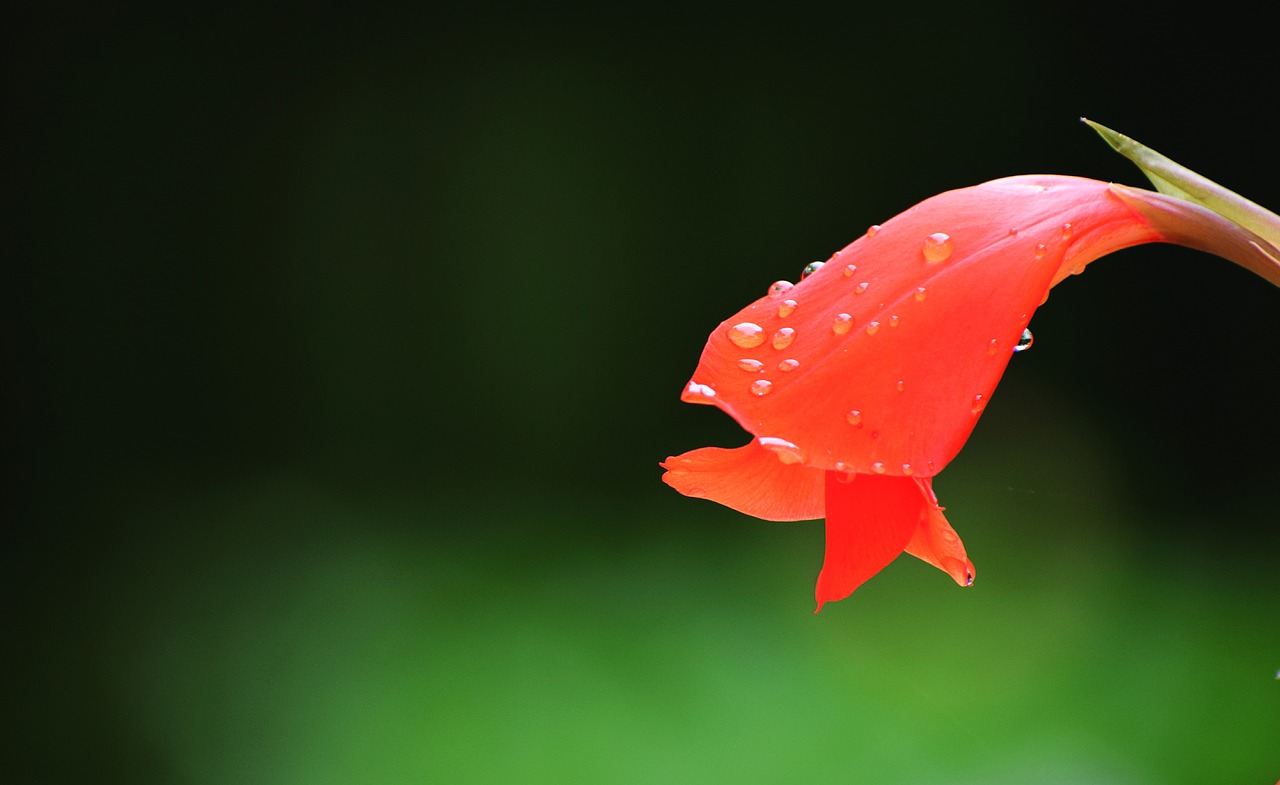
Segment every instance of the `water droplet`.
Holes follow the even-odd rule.
[[[850,264],[846,266],[842,274],[846,277],[850,277],[854,275],[857,270],[857,265]]]
[[[918,287],[915,291],[914,297],[917,302],[925,300],[927,295],[927,291],[925,287]]]
[[[1013,349],[1015,353],[1024,351],[1030,348],[1034,341],[1033,333],[1028,329],[1024,329],[1017,343]]]
[[[866,232],[866,237],[873,237],[881,231],[881,225],[871,225]]]
[[[779,305],[777,313],[780,318],[785,318],[795,311],[798,306],[797,300],[792,299],[786,299]]]
[[[905,476],[910,476],[914,474],[914,470],[910,463],[903,463],[902,466],[902,474]]]
[[[886,470],[885,465],[881,462],[877,461],[872,463],[871,467],[874,472],[878,474],[884,474]]]
[[[986,404],[985,396],[979,394],[974,396],[971,402],[971,411],[975,414],[982,412]]]
[[[754,348],[764,343],[765,337],[763,328],[753,322],[743,322],[730,327],[728,331],[728,337],[732,343],[741,348]]]
[[[1044,244],[1037,244],[1034,250],[1034,256],[1036,259],[1040,259],[1044,257],[1047,253],[1047,246]]]
[[[1086,268],[1086,264],[1081,263],[1074,266],[1071,270],[1071,274],[1075,275],[1079,275],[1083,273]]]
[[[697,401],[699,399],[710,399],[715,397],[716,393],[714,389],[708,385],[698,383],[690,381],[682,398],[687,401],[690,399]]]
[[[778,370],[785,372],[791,371],[799,367],[800,363],[794,359],[785,359],[779,363]]]
[[[866,328],[866,332],[868,335],[872,335],[876,333],[880,327],[880,323],[877,321],[872,321],[867,324]]]
[[[1019,230],[1017,227],[1011,227],[1008,231],[1009,236],[1015,236],[1018,234]]]
[[[737,364],[740,369],[750,372],[759,372],[763,370],[764,366],[763,362],[753,359],[740,359]]]
[[[904,392],[905,388],[905,382],[902,380],[898,380],[895,385],[897,392]]]
[[[989,342],[987,346],[987,355],[995,355],[998,350],[998,339],[993,338]]]
[[[923,244],[923,255],[928,263],[938,263],[948,258],[952,252],[952,242],[950,236],[945,233],[940,232],[928,235]]]
[[[749,389],[751,393],[757,396],[763,396],[771,392],[772,386],[772,382],[762,379],[752,382]]]
[[[896,315],[891,315],[889,319],[889,327],[895,327],[899,325],[900,321],[899,317]]]
[[[974,581],[974,575],[972,570],[966,567],[965,574],[966,577],[965,584],[966,587],[973,585]]]
[[[1074,229],[1071,223],[1064,223],[1061,228],[1061,239],[1065,241],[1072,237]]]
[[[820,261],[814,261],[805,266],[802,271],[801,280],[803,280],[814,273],[824,265],[824,262]]]
[[[773,452],[783,464],[795,464],[803,462],[804,458],[803,452],[794,444],[781,438],[771,437],[758,437],[757,442],[763,449]]]
[[[854,289],[854,294],[863,294],[868,290],[869,286],[869,282],[861,282],[856,285]]]
[[[858,410],[852,410],[845,416],[850,425],[861,427],[862,423],[862,413]]]
[[[791,282],[783,280],[779,280],[770,285],[768,292],[768,297],[775,298],[781,297],[791,290],[794,286]]]
[[[783,349],[787,347],[794,341],[796,331],[792,328],[782,328],[775,332],[772,338],[772,346],[776,349]]]
[[[832,326],[833,332],[842,335],[848,333],[852,326],[852,318],[850,314],[846,313],[839,313],[834,318]]]

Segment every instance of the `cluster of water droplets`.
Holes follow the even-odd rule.
[[[736,347],[745,350],[754,350],[767,345],[779,353],[791,346],[798,338],[796,328],[783,327],[770,331],[756,322],[735,323],[728,329],[727,336]],[[748,382],[748,391],[752,396],[763,397],[774,391],[775,382],[763,376],[773,370],[783,373],[795,371],[802,364],[796,358],[782,356],[775,364],[757,355],[737,360],[738,369],[755,377]],[[926,265],[940,264],[952,256],[955,247],[952,237],[944,232],[935,232],[922,239],[920,253]],[[798,298],[790,296],[796,284],[780,279],[770,285],[767,291],[768,298],[777,301],[776,317],[785,320],[803,306]],[[803,454],[797,446],[780,438],[762,437],[757,440],[762,447],[775,453],[783,463],[803,462]],[[866,295],[873,288],[871,281],[859,278],[857,264],[845,264],[841,271],[843,277],[854,282],[851,291],[854,296]],[[855,325],[855,319],[849,312],[838,312],[832,318],[830,329],[834,336],[848,335]],[[874,335],[886,326],[895,328],[902,322],[899,314],[869,320],[862,328],[866,335]],[[865,425],[863,412],[853,408],[843,416],[849,427],[860,429]],[[1034,340],[1030,329],[1025,329],[1011,350],[1016,353],[1029,349]],[[806,280],[830,262],[814,261],[805,266],[800,273],[800,281]],[[986,394],[976,394],[970,400],[970,409],[975,415],[982,412],[987,402]],[[709,386],[690,384],[690,391],[710,397],[716,393]],[[924,302],[929,290],[921,285],[912,292],[914,302]],[[897,470],[908,477],[916,472],[912,464],[903,464]],[[875,462],[869,468],[876,473],[886,473],[888,469],[883,462]],[[988,345],[988,354],[997,354],[1000,342],[993,338]],[[1033,252],[1037,259],[1047,254],[1047,247],[1040,244]],[[881,231],[880,226],[871,226],[865,235],[870,239]],[[1062,226],[1063,241],[1071,237],[1071,224]],[[907,387],[905,380],[897,380],[894,388],[903,393]],[[871,432],[871,438],[879,438],[879,433]],[[1012,228],[1009,235],[1016,235],[1018,230]],[[838,260],[838,252],[831,262]],[[852,473],[854,468],[845,466]]]

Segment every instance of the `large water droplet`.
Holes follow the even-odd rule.
[[[772,384],[770,381],[763,379],[752,382],[749,389],[752,394],[758,396],[763,396],[768,394],[772,389]]]
[[[880,326],[879,322],[873,320],[867,324],[866,329],[865,327],[867,335],[872,335],[876,333]]]
[[[801,280],[803,280],[814,273],[824,265],[824,262],[820,261],[814,261],[805,266],[802,271]]]
[[[760,437],[756,439],[760,447],[774,453],[783,464],[793,464],[802,463],[804,459],[803,453],[797,445],[783,439],[775,437]]]
[[[737,364],[740,369],[750,372],[758,372],[762,371],[764,367],[764,363],[758,360],[752,359],[740,359]]]
[[[862,414],[860,410],[852,410],[846,414],[846,418],[849,424],[854,426],[861,427],[863,422]]]
[[[860,282],[855,286],[854,291],[855,294],[863,294],[868,290],[869,286],[869,282]]]
[[[794,312],[798,306],[798,302],[793,299],[787,299],[779,304],[777,313],[780,318],[785,318]]]
[[[788,358],[781,361],[778,366],[778,371],[789,372],[798,368],[800,364],[798,360]]]
[[[927,291],[925,287],[919,287],[915,290],[914,299],[919,302],[925,300],[927,295]]]
[[[846,277],[850,277],[854,275],[858,269],[856,265],[850,264],[844,268],[843,275]]]
[[[873,237],[881,231],[881,225],[871,225],[866,232],[866,237]]]
[[[939,232],[929,235],[924,241],[922,251],[926,261],[930,263],[938,263],[948,258],[952,252],[952,242],[950,236],[945,233]]]
[[[792,328],[782,328],[775,332],[772,338],[772,346],[776,349],[783,349],[787,347],[794,341],[796,331]]]
[[[981,394],[976,394],[971,401],[971,412],[975,414],[982,412],[986,404],[986,398]]]
[[[1024,351],[1030,348],[1034,341],[1033,333],[1028,329],[1024,329],[1017,343],[1013,349],[1015,353]]]
[[[768,296],[772,298],[778,298],[783,296],[795,286],[792,283],[784,280],[779,280],[770,285],[768,292]]]
[[[834,317],[832,325],[832,330],[837,334],[843,335],[849,332],[852,326],[852,316],[847,313],[839,313]]]
[[[766,338],[763,328],[753,322],[745,322],[734,325],[728,329],[728,337],[732,343],[742,348],[756,348],[765,342]]]

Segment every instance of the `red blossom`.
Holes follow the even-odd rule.
[[[685,495],[710,499],[769,521],[826,517],[826,556],[815,590],[818,605],[845,597],[905,550],[943,570],[962,586],[973,582],[973,567],[932,492],[932,480],[961,448],[985,408],[1035,309],[1047,298],[1050,288],[1098,257],[1131,245],[1169,239],[1106,182],[1063,176],[1019,176],[939,194],[870,230],[796,283],[776,282],[766,295],[720,324],[711,334],[682,400],[719,406],[756,438],[738,449],[704,448],[666,459],[664,481]]]

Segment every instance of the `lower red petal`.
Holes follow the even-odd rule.
[[[815,594],[819,611],[825,602],[843,599],[896,558],[913,538],[933,503],[923,486],[912,477],[826,472],[826,547],[824,563],[818,579]]]
[[[824,471],[807,467],[800,463],[784,463],[777,453],[766,449],[754,440],[741,448],[731,449],[711,447],[694,450],[668,459],[660,465],[667,470],[662,480],[686,496],[708,499],[755,517],[778,522],[822,518],[824,513],[823,495]]]
[[[974,566],[968,558],[963,544],[944,516],[931,487],[931,478],[917,480],[922,487],[929,502],[915,533],[905,548],[907,552],[946,572],[961,586],[971,585],[974,578]]]

